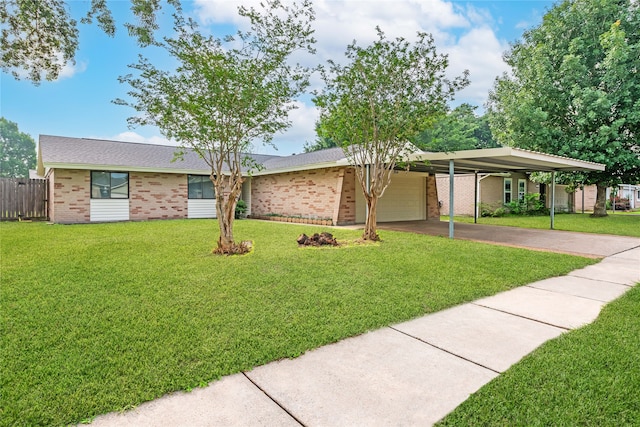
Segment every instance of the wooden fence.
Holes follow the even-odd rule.
[[[45,179],[0,178],[0,220],[4,221],[9,220],[40,219],[48,220],[48,181]]]

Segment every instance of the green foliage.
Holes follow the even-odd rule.
[[[16,123],[0,117],[0,177],[10,177],[17,178],[29,176],[29,169],[34,169],[36,165],[36,147],[35,142],[28,134],[20,132]]]
[[[247,211],[247,207],[246,203],[243,199],[239,199],[236,204],[235,213],[235,219],[245,218],[244,217]]]
[[[358,47],[355,42],[346,48],[346,65],[329,60],[329,68],[321,70],[326,87],[313,99],[321,113],[319,125],[325,136],[330,138],[343,148],[351,163],[359,167],[355,168],[368,208],[368,212],[363,239],[376,240],[376,202],[390,182],[392,172],[398,161],[414,146],[410,144],[420,131],[431,126],[434,120],[447,110],[447,102],[452,99],[456,91],[468,85],[468,71],[452,81],[444,77],[448,64],[447,56],[437,54],[433,37],[425,33],[418,33],[417,42],[411,43],[402,38],[387,39],[381,29],[377,27],[378,37],[369,47]],[[369,184],[366,178],[367,172],[370,177]]]
[[[216,199],[221,239],[218,246],[224,253],[233,241],[234,204],[242,190],[243,166],[256,167],[247,155],[256,139],[270,144],[274,134],[290,127],[288,113],[296,107],[292,101],[305,90],[309,83],[310,69],[297,65],[291,65],[289,59],[294,52],[301,50],[313,53],[313,42],[311,23],[315,17],[309,1],[289,7],[276,0],[269,0],[262,4],[262,9],[239,7],[239,14],[250,21],[251,29],[223,39],[201,33],[196,23],[176,16],[176,36],[166,38],[161,45],[178,63],[176,70],[162,71],[142,57],[137,64],[129,66],[139,74],[120,77],[120,81],[131,86],[130,96],[132,101],[117,99],[115,103],[133,107],[139,114],[128,119],[131,125],[153,125],[158,127],[164,135],[179,142],[181,150],[191,149],[198,153],[209,166],[216,193],[225,195]]]
[[[640,365],[637,358],[640,353],[640,342],[637,338],[640,330],[640,286],[636,286],[619,299],[604,307],[599,317],[594,323],[577,330],[569,332],[545,344],[474,394],[440,422],[439,426],[481,425],[530,426],[560,425],[607,426],[628,426],[637,425],[640,415],[640,402],[637,397],[640,386]]]
[[[33,1],[29,0],[3,0],[0,4],[0,17],[2,24],[2,35],[0,41],[2,70],[12,74],[16,79],[25,78],[38,86],[43,77],[47,80],[55,80],[64,66],[68,63],[75,64],[75,55],[79,42],[79,34],[78,23],[69,13],[66,0]],[[135,36],[142,47],[153,43],[153,32],[158,29],[155,18],[161,7],[159,0],[131,0],[131,9],[138,23],[124,23],[131,35]],[[92,0],[86,15],[81,19],[81,23],[90,24],[95,17],[100,28],[109,36],[113,36],[116,30],[115,22],[106,0]],[[177,13],[181,12],[180,0],[167,0],[167,3],[173,5]]]
[[[545,207],[545,203],[540,198],[540,193],[526,193],[522,199],[514,200],[506,205],[509,213],[516,215],[544,215],[549,213],[547,208]]]
[[[317,151],[329,148],[333,148],[338,146],[337,142],[330,138],[322,127],[320,122],[318,122],[315,127],[317,136],[316,141],[312,143],[304,143],[304,152],[308,153],[310,152]]]
[[[568,181],[597,184],[602,188],[622,182],[640,182],[640,162],[638,138],[640,130],[640,9],[637,2],[630,0],[565,0],[554,6],[545,16],[541,25],[524,33],[522,40],[514,44],[505,57],[513,73],[497,79],[488,104],[492,130],[499,143],[605,164],[606,171],[584,173]]]
[[[437,121],[432,128],[424,130],[419,134],[415,140],[415,144],[420,148],[426,151],[439,152],[448,152],[484,148],[494,148],[499,146],[493,139],[486,116],[479,117],[475,115],[476,106],[472,106],[468,104],[462,104],[451,111]]]
[[[246,220],[237,222],[238,236],[253,239],[254,249],[249,257],[217,257],[210,255],[212,220],[176,220],[67,226],[38,223],[0,223],[1,240],[0,333],[2,337],[0,372],[1,425],[69,425],[98,414],[132,407],[175,390],[189,390],[224,376],[283,358],[294,357],[322,345],[479,298],[588,265],[594,261],[574,256],[523,250],[407,233],[385,232],[383,244],[309,250],[297,249],[296,236],[319,227]],[[332,232],[339,241],[355,241],[358,231],[334,228]],[[48,249],[33,252],[45,241]]]

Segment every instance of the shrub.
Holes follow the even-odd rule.
[[[235,219],[245,218],[244,217],[245,215],[247,210],[247,206],[245,201],[241,199],[239,199],[236,205],[235,212]]]

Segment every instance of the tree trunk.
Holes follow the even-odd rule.
[[[366,199],[368,208],[364,232],[363,237],[362,235],[363,240],[379,241],[380,239],[377,233],[377,204],[378,198],[375,196],[367,196]]]
[[[594,210],[592,216],[595,217],[603,217],[608,215],[606,209],[606,191],[607,187],[600,184],[596,184],[597,189],[596,202],[595,201]]]
[[[218,242],[218,251],[225,253],[232,253],[234,244],[233,235],[233,221],[235,217],[235,200],[222,196],[222,204],[217,197],[216,203],[221,205],[217,206],[220,236]]]
[[[213,252],[221,254],[241,254],[247,252],[249,248],[244,248],[242,244],[235,244],[233,236],[233,222],[235,218],[235,210],[237,202],[242,190],[242,177],[233,178],[232,174],[229,178],[216,181],[212,178],[216,193],[216,209],[219,226],[220,235],[218,240],[217,247]]]

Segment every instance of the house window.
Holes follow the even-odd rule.
[[[504,178],[504,203],[506,204],[511,202],[512,198],[512,178]]]
[[[209,176],[203,175],[188,175],[188,199],[215,199],[215,194],[213,183]]]
[[[129,176],[128,172],[91,171],[91,199],[129,199]]]
[[[526,194],[526,180],[524,179],[518,179],[518,200],[523,200]]]

